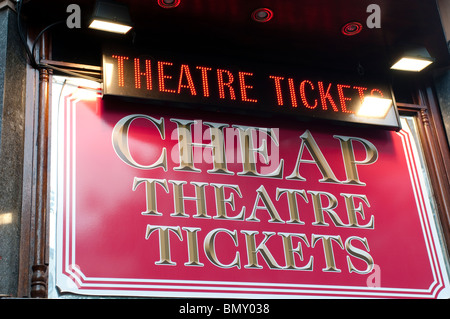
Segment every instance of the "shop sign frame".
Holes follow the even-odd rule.
[[[124,134],[135,135],[141,142],[144,136],[129,130],[140,121],[149,123],[154,138],[163,141],[169,151],[169,125],[178,130],[171,132],[176,141],[215,134],[217,138],[225,124],[211,121],[214,117],[194,121],[187,113],[167,114],[160,107],[158,115],[138,113],[146,110],[146,106],[124,101],[106,102],[101,100],[99,90],[88,89],[81,84],[60,95],[64,106],[57,109],[56,128],[58,137],[52,187],[55,197],[52,208],[56,227],[50,245],[56,244],[52,261],[57,287],[63,292],[90,295],[179,297],[288,298],[316,297],[447,298],[449,294],[448,274],[442,249],[420,169],[411,133],[405,129],[398,132],[372,131],[370,136],[354,128],[333,128],[333,132],[325,133],[311,124],[294,130],[295,140],[313,158],[304,157],[300,152],[289,157],[282,152],[283,165],[317,166],[315,183],[305,181],[298,167],[291,172],[292,166],[279,176],[282,160],[275,165],[245,166],[245,160],[237,164],[241,168],[228,175],[236,166],[222,167],[209,156],[209,162],[201,164],[190,163],[189,158],[172,163],[159,152],[153,153],[153,164],[144,164],[137,153],[126,153],[126,149],[136,151],[136,145],[123,140]],[[405,165],[398,165],[390,174],[406,174],[401,178],[405,201],[400,205],[394,202],[385,207],[390,215],[383,214],[377,193],[390,188],[381,184],[372,189],[372,179],[380,181],[380,173],[369,173],[369,168],[388,163],[391,152],[383,152],[386,138],[392,140]],[[244,148],[254,155],[271,156],[291,133],[282,129],[278,132],[266,128],[259,139],[244,133],[242,141],[254,142],[253,147]],[[334,152],[345,162],[339,166],[344,175],[329,175],[320,154],[328,158]],[[247,213],[238,204],[249,189],[255,191],[256,200],[246,204]],[[303,185],[303,191],[289,188],[285,178],[295,173],[301,174],[292,180]],[[235,124],[236,117],[230,116],[231,123],[242,128],[257,127],[248,119]],[[295,205],[310,205],[309,220],[296,209]],[[413,246],[418,258],[413,262],[404,254],[408,246]],[[173,142],[171,154],[178,158],[180,144]],[[205,196],[215,196],[216,209],[202,196],[204,191]],[[87,152],[81,151],[96,139],[102,140]],[[128,254],[131,247],[146,247],[135,254]],[[286,201],[285,212],[278,208],[284,196]],[[112,191],[115,185],[126,185],[120,192]],[[180,252],[174,245],[183,245],[184,261]],[[221,241],[227,242],[227,249],[217,248]],[[203,142],[196,146],[206,150],[209,143]],[[425,284],[416,282],[419,277],[430,281]],[[391,238],[389,247],[384,245],[384,238]],[[278,249],[271,245],[278,236]],[[164,199],[161,195],[173,196],[172,201]],[[387,233],[374,235],[378,228]],[[147,262],[144,268],[134,261]],[[388,256],[392,250],[401,256]],[[410,276],[420,269],[421,276]],[[200,135],[195,133],[196,127],[202,128]],[[322,147],[332,140],[334,146]],[[338,161],[330,161],[333,170]],[[136,235],[140,243],[129,239]],[[106,182],[111,176],[117,183]],[[211,171],[206,175],[196,170]],[[144,259],[140,257],[144,251],[148,253]],[[227,271],[232,277],[222,277]],[[142,277],[147,268],[152,270]],[[191,275],[186,270],[196,269]],[[304,230],[294,232],[293,227]],[[93,155],[97,160],[86,159]],[[235,182],[225,182],[229,177]]]

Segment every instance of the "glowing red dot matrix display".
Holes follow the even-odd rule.
[[[341,105],[342,112],[347,113],[354,113],[354,111],[351,111],[347,110],[347,108],[346,101],[350,101],[352,99],[350,98],[345,96],[344,93],[344,88],[349,89],[352,87],[350,85],[346,85],[338,84],[337,86],[339,97],[339,98]]]
[[[118,68],[117,66],[118,74],[118,84],[120,87],[124,87],[124,60],[128,60],[130,58],[126,56],[112,55],[113,58],[117,59]]]
[[[176,91],[172,89],[167,89],[165,86],[165,80],[168,79],[172,79],[172,76],[170,75],[165,75],[164,72],[164,66],[173,66],[173,64],[172,62],[168,62],[158,61],[157,66],[158,64],[158,79],[159,91],[169,93],[176,93]]]
[[[185,64],[181,64],[180,74],[178,88],[177,93],[181,93],[181,88],[188,88],[193,96],[197,95],[193,80],[190,71],[189,66]],[[186,78],[188,83],[186,86],[186,84],[182,84],[184,78]]]
[[[301,82],[300,87],[300,95],[304,106],[310,109],[314,109],[316,108],[318,103],[316,98],[314,101],[314,105],[310,105],[306,97],[305,89],[305,85],[307,84],[310,86],[311,90],[314,90],[314,86],[312,82],[308,80],[305,80]]]
[[[201,70],[202,83],[203,91],[203,96],[205,97],[209,97],[210,95],[209,91],[208,76],[208,71],[210,71],[213,69],[209,67],[197,66],[196,68],[199,70]]]
[[[364,99],[364,92],[368,90],[368,88],[366,87],[354,86],[353,88],[357,90],[361,101],[361,105],[363,103]]]
[[[135,80],[135,88],[140,89],[141,87],[141,77],[144,76],[146,80],[147,85],[146,86],[147,90],[152,90],[152,83],[151,64],[151,60],[146,59],[145,62],[145,72],[141,72],[140,65],[140,59],[136,58],[134,60]]]
[[[275,67],[266,65],[255,68],[247,67],[243,70],[233,66],[217,67],[214,60],[210,66],[199,60],[199,64],[187,63],[165,58],[161,60],[143,54],[134,56],[119,53],[104,56],[104,69],[107,70],[112,65],[112,78],[104,78],[104,95],[120,95],[186,103],[197,103],[241,109],[250,108],[254,112],[289,112],[293,114],[312,116],[316,118],[323,118],[355,121],[355,114],[366,96],[382,97],[391,96],[392,92],[388,85],[376,81],[366,80],[352,83],[352,77],[345,75],[345,82],[337,75],[320,75],[311,70],[299,70],[297,75],[293,76],[291,72],[280,68],[279,73],[270,73]],[[286,76],[282,73],[287,71],[292,75]],[[157,81],[157,85],[152,84]]]
[[[242,101],[256,103],[259,101],[256,99],[252,99],[247,96],[247,89],[253,89],[253,86],[249,85],[246,84],[245,80],[245,76],[253,76],[253,73],[247,72],[239,72],[238,74],[240,86],[241,93],[241,97]]]
[[[322,81],[318,81],[318,84],[321,102],[322,104],[322,108],[325,110],[327,110],[327,100],[329,101],[331,105],[334,112],[338,112],[339,111],[336,104],[333,99],[331,94],[330,93],[330,88],[332,87],[332,83],[329,84],[325,94],[324,86]]]
[[[297,100],[295,92],[294,81],[292,78],[289,78],[288,81],[290,95],[291,97],[292,107],[297,107]]]
[[[270,79],[274,79],[275,88],[276,92],[277,100],[278,105],[281,106],[283,105],[283,100],[280,81],[284,79],[284,77],[270,75],[269,77]]]
[[[381,96],[379,97],[384,98],[384,95],[382,91],[376,88],[375,88],[371,90],[371,96],[373,96],[375,91],[376,92]]]
[[[217,69],[218,86],[219,92],[219,97],[222,99],[226,99],[224,87],[227,86],[229,90],[231,100],[236,100],[236,97],[234,89],[231,85],[234,81],[234,77],[232,73],[228,70],[224,69]],[[224,82],[223,75],[225,73],[226,73],[228,78],[228,82]]]

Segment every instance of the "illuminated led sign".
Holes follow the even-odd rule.
[[[395,130],[399,129],[398,114],[390,86],[384,81],[362,81],[358,78],[341,75],[336,76],[328,72],[297,70],[290,68],[281,68],[273,65],[240,67],[226,63],[191,62],[166,56],[157,57],[132,53],[122,53],[105,50],[103,54],[103,67],[104,95],[127,96],[154,100],[180,102],[194,106],[211,106],[212,111],[221,108],[228,112],[247,110],[251,114],[275,113],[296,116],[303,118],[313,118],[375,125]],[[364,103],[366,98],[370,98],[370,104]]]

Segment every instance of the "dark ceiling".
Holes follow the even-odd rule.
[[[409,43],[424,45],[437,60],[436,67],[449,65],[449,53],[438,10],[435,0],[234,0],[181,0],[179,5],[175,8],[168,9],[160,7],[157,0],[118,0],[128,5],[135,28],[133,33],[122,38],[115,36],[116,40],[132,45],[161,49],[227,55],[268,62],[277,61],[288,63],[333,66],[342,69],[356,69],[359,63],[369,72],[388,70],[390,61],[397,52],[400,44]],[[80,5],[85,25],[91,14],[95,0],[30,0],[24,2],[23,11],[31,27],[42,28],[53,22],[67,17],[66,9],[69,4],[76,3]],[[85,26],[80,30],[69,30],[62,24],[54,33],[54,43],[59,42],[62,47],[71,48],[81,56],[86,52],[86,48],[94,48],[103,38],[111,37],[99,31],[88,30]],[[369,15],[366,8],[373,3],[381,7],[381,28],[368,28],[366,22]],[[273,12],[273,18],[266,23],[256,22],[251,17],[253,11],[259,8],[270,8]],[[346,36],[341,33],[342,26],[351,21],[360,22],[364,27],[358,35]],[[72,59],[76,59],[78,54],[72,54]]]

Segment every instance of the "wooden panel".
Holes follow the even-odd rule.
[[[433,191],[433,195],[435,199],[445,241],[450,254],[450,152],[442,122],[442,119],[433,89],[429,86],[417,90],[417,100],[419,105],[406,104],[398,103],[399,112],[414,115],[417,119],[421,142],[428,171]]]

